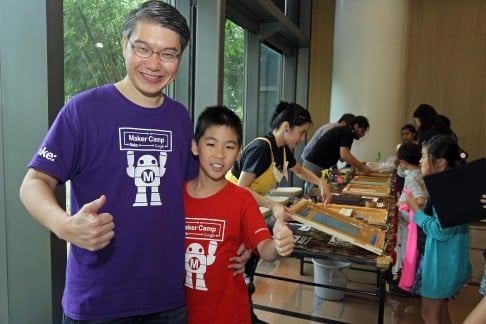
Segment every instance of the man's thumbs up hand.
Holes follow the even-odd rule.
[[[113,216],[108,213],[103,213],[99,214],[98,211],[106,202],[106,196],[102,195],[97,199],[85,204],[76,214],[68,218],[63,231],[63,239],[72,243],[79,247],[92,251],[96,251],[102,249],[108,245],[114,236],[114,227]]]

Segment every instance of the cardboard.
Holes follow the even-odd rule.
[[[486,219],[486,211],[480,202],[481,195],[486,192],[486,158],[482,158],[469,163],[435,174],[424,177],[424,181],[429,192],[431,201],[436,210],[441,226],[444,228],[465,224],[484,219]]]
[[[368,224],[352,217],[348,217],[340,214],[336,211],[313,203],[304,199],[295,204],[290,207],[295,214],[291,217],[298,221],[357,246],[379,255],[383,255],[386,245],[386,230]]]

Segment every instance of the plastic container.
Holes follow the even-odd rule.
[[[314,270],[314,282],[316,283],[328,285],[343,288],[347,287],[347,272],[352,263],[321,259],[312,259]],[[344,298],[346,292],[345,291],[328,288],[319,287],[315,286],[314,289],[316,295],[321,298],[328,300],[340,300]]]

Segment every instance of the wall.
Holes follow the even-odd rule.
[[[486,156],[486,127],[486,84],[486,18],[486,0],[411,0],[409,4],[408,31],[408,39],[406,43],[405,66],[405,96],[400,104],[403,110],[397,117],[400,125],[414,121],[412,115],[417,105],[424,102],[432,105],[442,114],[446,115],[451,119],[452,127],[459,137],[459,143],[470,153],[470,160]],[[335,116],[329,116],[330,92],[329,80],[332,73],[333,30],[334,12],[333,1],[313,1],[309,95],[309,109],[313,117],[315,126],[332,120]],[[399,141],[399,128],[395,133],[389,135]],[[373,128],[381,126],[373,124]]]
[[[452,127],[458,136],[460,145],[466,149],[470,155],[470,160],[486,156],[486,127],[486,51],[486,0],[469,0],[465,1],[453,0],[412,0],[411,7],[406,90],[406,98],[404,104],[405,114],[403,122],[411,121],[413,113],[417,105],[424,102],[432,105],[442,114],[448,116],[451,120]]]
[[[309,140],[314,132],[321,125],[330,121],[330,104],[331,90],[333,51],[335,0],[320,0],[318,1],[313,1],[312,8],[311,42],[310,49],[309,88],[308,97],[308,107],[314,123],[313,128],[306,134]]]
[[[52,20],[48,18],[46,5],[50,6],[49,14],[58,14],[62,7],[62,0],[34,1],[1,0],[0,5],[0,86],[0,180],[0,323],[57,323],[60,319],[60,298],[64,279],[63,275],[66,253],[66,245],[51,239],[50,233],[34,221],[28,214],[20,202],[18,195],[20,184],[27,169],[26,166],[37,148],[48,127],[49,117],[56,113],[51,109],[52,101],[51,94],[63,98],[62,83],[61,89],[47,88],[51,79],[59,78],[59,65],[62,71],[62,49],[57,56],[49,53],[48,39],[60,34],[62,40],[62,27],[52,26]],[[48,63],[53,65],[49,70]],[[54,256],[59,253],[61,257]]]

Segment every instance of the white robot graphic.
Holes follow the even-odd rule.
[[[210,241],[208,248],[208,253],[206,256],[204,248],[201,244],[197,243],[193,243],[188,246],[186,250],[185,259],[186,278],[185,282],[185,286],[198,290],[202,290],[207,291],[204,275],[206,272],[208,266],[214,263],[216,259],[215,254],[217,247],[217,241]],[[196,278],[195,284],[194,285],[193,278],[194,273]]]
[[[153,155],[146,154],[139,157],[136,166],[134,164],[134,151],[127,151],[127,168],[126,170],[129,177],[134,178],[135,185],[137,188],[137,193],[133,206],[148,206],[147,195],[147,188],[150,188],[151,195],[150,200],[150,205],[155,206],[162,205],[159,190],[160,180],[164,175],[166,171],[167,152],[160,152],[158,161]]]

